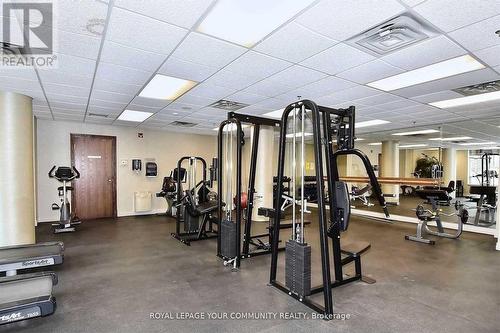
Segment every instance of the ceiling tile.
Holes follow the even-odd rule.
[[[387,103],[400,101],[404,100],[404,98],[394,95],[387,93],[383,93],[376,95],[359,99],[358,99],[352,102],[357,105],[358,103],[362,105],[369,106],[374,106]]]
[[[478,50],[496,45],[500,45],[500,38],[495,33],[499,28],[498,22],[500,22],[500,15],[488,19],[460,29],[449,34],[449,36],[456,40],[458,43],[472,51]],[[488,5],[491,3],[488,0]]]
[[[94,22],[104,22],[107,16],[108,6],[107,4],[93,0],[79,1],[63,0],[65,1],[58,1],[54,3],[56,5],[54,9],[60,15],[57,15],[57,20],[55,20],[55,26],[57,29],[80,34],[84,34],[92,36],[96,36],[89,29],[102,30],[102,27],[93,27]]]
[[[269,97],[273,97],[293,89],[293,88],[281,81],[277,81],[270,78],[263,80],[254,84],[243,90],[245,92],[261,95]]]
[[[107,63],[101,62],[98,67],[96,75],[96,79],[102,80],[101,79],[123,83],[130,85],[143,85],[151,77],[152,73],[131,68]]]
[[[90,90],[89,88],[85,88],[73,86],[56,84],[48,83],[44,83],[44,88],[47,93],[51,93],[71,96],[80,97],[84,98],[89,96]]]
[[[379,105],[377,105],[377,107],[385,111],[393,111],[395,110],[407,108],[413,106],[421,106],[421,104],[417,102],[407,99],[401,99],[403,100],[383,104]]]
[[[191,80],[196,82],[200,82],[206,79],[215,73],[218,69],[211,67],[186,61],[173,57],[169,57],[159,70],[158,73],[175,77],[185,79]]]
[[[291,65],[291,63],[272,57],[261,54],[251,51],[249,51],[237,59],[226,67],[227,70],[243,75],[254,76],[260,78],[264,78],[274,74],[282,70]]]
[[[221,98],[212,98],[208,97],[196,96],[190,93],[186,93],[175,101],[175,102],[169,105],[168,107],[176,108],[176,106],[181,105],[180,109],[187,110],[191,112],[195,109],[209,105]]]
[[[91,98],[95,99],[108,101],[118,103],[129,103],[133,97],[133,95],[127,94],[123,94],[112,92],[95,89],[95,85],[94,88],[92,92]]]
[[[267,99],[267,97],[262,95],[254,94],[246,92],[240,91],[225,98],[231,101],[234,101],[247,104],[252,104],[260,102],[266,99]]]
[[[33,81],[37,81],[38,79],[36,73],[32,67],[9,68],[4,66],[0,66],[0,77],[5,78],[12,78],[29,80]]]
[[[73,96],[65,94],[59,93],[51,93],[50,91],[46,91],[47,97],[49,101],[55,101],[72,103],[83,104],[87,104],[88,100],[88,96],[80,97],[82,96]]]
[[[107,30],[106,39],[128,46],[144,50],[167,55],[171,53],[188,31],[184,29],[141,15],[114,7]]]
[[[320,80],[301,87],[295,91],[299,96],[303,91],[302,95],[306,95],[314,97],[318,97],[330,94],[347,89],[353,87],[357,86],[357,84],[337,77],[330,76]]]
[[[89,105],[89,107],[101,107],[113,109],[119,109],[123,110],[127,105],[129,103],[117,103],[112,101],[106,100],[101,100],[97,99],[92,96]]]
[[[270,77],[270,79],[277,81],[286,82],[287,85],[293,88],[297,88],[319,80],[324,78],[328,75],[299,65],[294,65]]]
[[[72,111],[85,112],[87,105],[85,104],[68,103],[51,101],[50,104],[52,109],[54,109],[67,110],[68,112]]]
[[[460,94],[450,90],[445,90],[447,91],[442,91],[434,93],[412,97],[413,100],[423,103],[429,103],[444,100],[461,97],[464,97]]]
[[[257,45],[254,49],[260,52],[286,60],[297,63],[336,44],[339,42],[321,35],[299,24],[293,22],[288,24]],[[297,47],[297,40],[301,43],[300,47]]]
[[[375,57],[354,48],[343,43],[339,43],[332,47],[300,63],[308,67],[328,73],[332,75],[362,64],[375,59]]]
[[[88,113],[103,114],[103,115],[116,116],[120,114],[123,110],[123,108],[113,108],[98,106],[93,105],[89,105],[88,109]]]
[[[491,17],[500,13],[500,2],[495,0],[494,1],[474,0],[461,1],[451,0],[428,0],[413,9],[414,10],[440,29],[449,32],[457,29]]]
[[[58,53],[92,59],[95,60],[97,59],[100,47],[101,41],[101,37],[94,36],[74,33],[62,31],[57,31],[57,39],[58,39],[56,51]]]
[[[382,57],[382,60],[392,65],[409,70],[415,69],[452,58],[465,54],[468,52],[444,36],[439,36],[434,38],[425,40],[420,43],[411,46]]]
[[[488,65],[492,67],[494,67],[500,65],[500,43],[499,45],[484,49],[474,52],[474,53],[477,57]]]
[[[56,54],[57,60],[57,70],[61,72],[72,73],[70,74],[76,75],[92,77],[94,74],[96,63],[96,61],[91,59],[74,56],[63,54]],[[41,71],[49,71],[53,70],[52,68],[42,67],[37,68]]]
[[[356,0],[355,4],[350,0],[326,0],[320,2],[297,18],[297,22],[317,32],[336,40],[342,41],[388,19],[405,10],[405,9],[397,0],[377,0],[376,3],[372,0]]]
[[[244,53],[247,49],[243,47],[239,46],[198,33],[192,32],[187,37],[174,52],[172,56],[182,60],[217,68],[220,69]]]
[[[236,73],[230,71],[226,69],[222,69],[209,78],[206,82],[207,84],[211,84],[224,87],[228,87],[240,90],[245,88],[258,81],[260,79],[253,76],[247,75],[243,75]]]
[[[128,0],[115,0],[114,5],[120,7],[163,21],[187,28],[191,28],[214,0],[185,0],[181,1],[175,0],[150,0],[146,1]]]
[[[202,97],[206,98],[221,99],[235,92],[237,90],[232,88],[213,85],[206,83],[200,83],[189,91],[189,94],[195,96]]]
[[[336,76],[343,78],[362,84],[375,81],[381,79],[398,74],[402,73],[404,71],[402,69],[392,66],[388,64],[381,60],[375,60],[370,62],[369,62],[340,73]]]
[[[142,84],[138,85],[127,84],[119,82],[106,80],[96,77],[93,89],[96,90],[100,90],[108,92],[123,94],[128,95],[134,95],[142,88]]]
[[[350,101],[379,94],[381,92],[375,89],[359,85],[354,87],[347,89],[328,95],[329,97],[340,100],[341,101]]]
[[[92,82],[92,77],[87,77],[83,76],[73,75],[69,73],[60,71],[55,69],[51,69],[53,70],[39,71],[40,79],[41,77],[42,84],[49,83],[53,83],[63,85],[69,85],[81,87],[85,88],[90,89]]]
[[[151,72],[156,71],[166,58],[165,55],[163,55],[134,48],[129,47],[106,40],[104,44],[100,60],[102,62],[118,65]]]
[[[287,102],[286,102],[281,99],[273,98],[269,98],[267,99],[262,101],[254,104],[251,106],[261,109],[269,111],[280,109],[284,109],[287,105]]]
[[[494,70],[500,74],[500,66],[495,66],[497,67],[493,68]]]

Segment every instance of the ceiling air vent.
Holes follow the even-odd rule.
[[[173,126],[184,127],[193,127],[197,125],[196,123],[185,122],[181,121],[175,121],[169,124]]]
[[[481,94],[493,92],[500,91],[500,80],[489,82],[478,84],[472,85],[455,89],[452,90],[464,96],[468,96]]]
[[[88,116],[95,117],[107,118],[110,115],[103,114],[93,113],[89,113]]]
[[[381,24],[347,40],[348,44],[376,56],[385,55],[413,44],[434,36],[438,34],[436,30],[420,19],[414,16],[410,12],[389,20]]]
[[[235,111],[248,106],[250,105],[238,102],[226,100],[220,100],[216,102],[209,105],[209,107],[211,107],[225,110],[230,111]]]

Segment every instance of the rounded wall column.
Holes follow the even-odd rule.
[[[35,242],[35,205],[34,182],[33,139],[33,125],[32,98],[28,96],[11,92],[0,91],[0,185],[0,246],[8,246],[24,244],[30,244]]]
[[[399,141],[392,140],[382,141],[382,150],[380,176],[383,177],[399,177]],[[399,185],[382,184],[382,191],[386,196],[385,198],[386,202],[399,205]]]

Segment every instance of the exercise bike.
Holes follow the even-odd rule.
[[[81,223],[79,218],[71,212],[71,206],[68,199],[68,191],[72,191],[73,187],[67,185],[67,183],[79,178],[80,178],[80,174],[75,167],[59,167],[53,166],[48,174],[50,178],[54,178],[63,183],[64,186],[58,187],[59,196],[61,197],[61,204],[59,205],[55,203],[52,204],[52,210],[60,210],[60,218],[58,223],[51,224],[54,228],[54,233],[75,232],[75,226]]]
[[[467,222],[469,216],[467,210],[463,209],[463,206],[459,204],[456,205],[457,213],[451,214],[447,214],[441,213],[439,206],[437,197],[429,196],[427,198],[431,205],[433,210],[425,209],[423,205],[418,205],[416,209],[416,215],[419,220],[417,227],[417,231],[416,235],[406,235],[404,239],[432,245],[436,244],[435,241],[425,237],[427,234],[445,238],[454,239],[459,238],[463,230],[463,224]],[[458,226],[455,234],[446,233],[442,225],[440,214],[448,216],[457,215],[458,217]],[[437,231],[431,230],[427,224],[432,221],[436,222]]]

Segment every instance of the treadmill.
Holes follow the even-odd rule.
[[[32,318],[46,316],[53,314],[56,308],[56,301],[52,293],[53,286],[57,284],[57,275],[53,272],[40,272],[17,275],[18,270],[34,268],[62,264],[64,257],[64,246],[62,242],[49,242],[30,245],[4,247],[0,247],[0,273],[5,273],[6,276],[0,278],[0,325]]]

